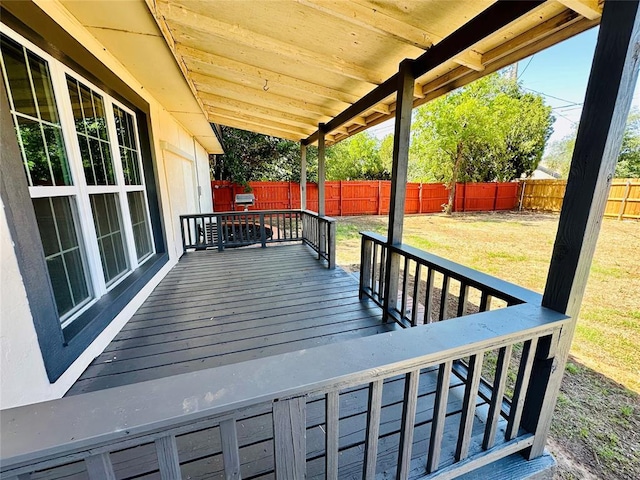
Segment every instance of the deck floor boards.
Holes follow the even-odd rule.
[[[94,360],[67,394],[72,395],[233,363],[388,331],[396,327],[381,323],[379,308],[358,299],[358,284],[352,276],[340,269],[328,270],[321,265],[308,247],[300,244],[269,247],[187,253],[165,277],[103,353]]]
[[[381,309],[368,300],[359,301],[357,279],[340,269],[328,270],[322,266],[309,248],[301,244],[274,247],[188,253],[164,278],[123,329],[86,370],[68,393],[72,395],[265,357],[401,328],[381,321]],[[339,478],[361,479],[366,426],[368,386],[341,390],[339,400]],[[268,405],[260,405],[237,422],[242,479],[274,478],[273,419]],[[183,478],[198,479],[224,478],[219,427],[214,426],[177,436],[177,443]],[[398,450],[405,376],[386,379],[383,389],[377,473],[381,479],[393,476]],[[437,383],[437,368],[429,368],[420,373],[412,464],[425,465]],[[324,478],[325,418],[325,399],[307,398],[307,478]],[[110,454],[117,478],[160,479],[154,444],[149,444]],[[455,374],[451,378],[443,445],[442,465],[452,461],[460,421],[465,385]],[[83,462],[76,462],[33,475],[34,479],[85,479]],[[473,434],[481,433],[482,415],[475,415]],[[485,401],[477,398],[478,410],[486,409]]]

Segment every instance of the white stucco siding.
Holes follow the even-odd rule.
[[[152,145],[160,206],[169,256],[169,261],[121,312],[59,379],[53,384],[48,380],[26,294],[9,231],[4,210],[0,213],[0,282],[0,409],[59,398],[69,389],[93,359],[100,354],[131,317],[157,284],[177,262],[182,252],[179,224],[173,213],[187,213],[210,212],[212,207],[207,151],[138,81],[92,36],[73,17],[61,14],[58,4],[52,17],[149,103]]]

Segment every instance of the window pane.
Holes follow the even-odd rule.
[[[101,258],[103,267],[105,280],[107,284],[111,283],[128,270],[128,266],[124,236],[122,230],[120,213],[117,194],[96,194],[90,196]]]
[[[130,185],[142,185],[142,180],[140,172],[140,158],[134,134],[134,127],[135,123],[132,115],[126,112],[114,104],[114,114],[118,135],[118,140],[120,148],[125,184]]]
[[[9,90],[12,97],[15,110],[21,113],[37,118],[37,113],[27,70],[23,47],[4,35],[1,35],[1,44],[2,56],[9,85]]]
[[[150,237],[149,226],[145,205],[145,199],[144,192],[139,191],[127,193],[135,242],[136,254],[139,261],[152,253],[151,236]]]
[[[48,66],[45,61],[31,52],[28,52],[28,59],[34,88],[41,119],[45,120],[52,123],[58,123],[58,116]]]
[[[71,197],[33,198],[33,205],[45,254],[49,274],[59,315],[63,317],[85,303],[91,296],[79,240],[79,234],[75,225],[74,205]]]
[[[17,117],[19,135],[22,143],[26,160],[26,164],[29,170],[32,186],[47,186],[54,185],[44,144],[43,133],[39,122],[22,117]]]
[[[115,185],[116,183],[110,146],[107,129],[104,101],[101,96],[71,77],[67,75],[67,85],[71,98],[74,116],[83,162],[86,180],[88,185]]]
[[[7,90],[13,102],[13,117],[22,148],[22,153],[29,186],[73,185],[59,122],[59,117],[53,92],[49,69],[47,62],[2,34],[2,61],[8,80]],[[25,52],[28,57],[28,64],[25,58]]]

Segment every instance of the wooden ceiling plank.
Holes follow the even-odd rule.
[[[336,114],[339,110],[327,107],[320,106],[298,99],[286,97],[261,90],[251,88],[222,80],[218,80],[215,84],[211,83],[201,83],[197,81],[194,82],[199,93],[197,94],[209,93],[224,96],[231,94],[232,97],[249,103],[254,103],[265,106],[287,111],[291,111],[295,110],[305,112],[309,114],[321,115],[330,117]]]
[[[374,8],[342,0],[296,0],[301,4],[373,32],[419,48],[425,50],[429,48],[436,42],[440,40],[438,36],[398,20],[387,15]]]
[[[255,123],[260,121],[264,122],[260,115],[256,115],[253,111],[226,109],[212,103],[204,105],[208,113],[212,113],[218,115],[245,121]],[[313,130],[318,127],[311,121],[305,123],[299,122],[293,122],[277,117],[270,116],[272,117],[268,119],[270,125],[276,126],[277,123],[279,128],[286,130],[285,126],[290,129],[301,130]]]
[[[602,15],[602,7],[597,0],[557,0],[562,4],[581,15],[590,20],[595,20],[599,19]]]
[[[298,142],[303,136],[269,127],[269,126],[261,124],[249,124],[209,114],[207,114],[210,122],[230,127],[276,137]]]
[[[215,111],[209,108],[207,111],[209,118],[214,117],[220,119],[226,119],[226,121],[232,121],[236,124],[240,124],[248,126],[254,126],[251,128],[261,127],[265,124],[255,120],[248,120],[243,118],[239,118],[233,114],[226,114],[219,111]],[[302,138],[312,131],[313,127],[305,129],[300,129],[278,122],[270,122],[267,126],[272,129],[300,136],[297,138]]]
[[[295,114],[281,109],[268,106],[267,107],[253,103],[246,102],[232,98],[214,94],[204,93],[200,93],[204,106],[211,105],[216,106],[220,105],[232,109],[236,109],[245,112],[250,113],[267,120],[283,121],[284,120],[293,124],[302,124],[299,126],[304,126],[311,124],[315,126],[318,119],[317,115],[311,114],[307,112],[303,115]],[[320,117],[323,121],[330,118],[329,116]]]
[[[315,52],[248,30],[237,25],[231,25],[213,18],[189,10],[183,6],[175,3],[161,3],[158,10],[170,23],[174,23],[205,32],[210,35],[216,36],[249,46],[254,49],[279,55],[283,55],[350,78],[376,85],[381,83],[384,79],[382,75],[352,63],[337,60]]]
[[[218,70],[224,70],[251,77],[266,80],[271,84],[279,84],[303,92],[311,93],[320,97],[337,100],[351,104],[358,100],[359,96],[290,76],[282,73],[259,67],[184,45],[178,44],[175,49],[184,59],[190,70],[205,74],[203,69],[199,69],[197,63]]]

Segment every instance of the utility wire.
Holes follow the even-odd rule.
[[[529,60],[527,64],[522,71],[517,77],[517,80],[519,80],[524,74],[535,56],[536,55],[532,55]]]

